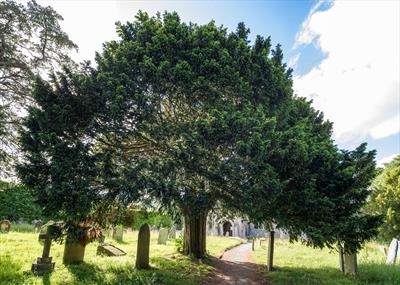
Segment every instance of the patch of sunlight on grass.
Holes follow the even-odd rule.
[[[339,269],[339,260],[338,253],[327,249],[316,249],[307,247],[299,243],[290,243],[286,240],[277,239],[275,242],[274,261],[274,265],[275,271],[265,273],[268,279],[275,285],[362,285],[360,284],[389,285],[400,284],[400,266],[389,266],[385,264],[385,257],[378,249],[378,245],[374,243],[368,243],[358,254],[358,274],[356,277],[346,276],[341,273]],[[267,258],[267,242],[265,240],[260,247],[258,242],[253,255],[259,264],[266,270],[265,266]]]
[[[209,267],[200,260],[193,260],[176,252],[174,241],[168,241],[166,245],[157,245],[158,232],[151,232],[150,257],[151,270],[134,270],[137,246],[138,231],[128,231],[124,233],[123,242],[117,242],[106,236],[105,243],[110,243],[126,252],[126,255],[118,257],[99,256],[96,254],[98,243],[94,242],[86,246],[84,263],[76,265],[63,265],[62,260],[64,244],[52,243],[50,255],[55,263],[55,272],[41,276],[35,276],[30,273],[31,266],[42,253],[43,246],[38,241],[38,234],[33,232],[23,232],[11,231],[5,234],[0,234],[0,285],[54,285],[69,284],[84,285],[139,284],[190,285],[199,284],[200,280],[208,273]],[[210,255],[219,256],[227,248],[241,243],[243,240],[227,237],[207,237],[207,248]]]

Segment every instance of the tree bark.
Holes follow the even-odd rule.
[[[206,230],[207,210],[199,213],[195,216],[184,215],[184,237],[183,252],[186,256],[191,254],[198,258],[202,258],[206,256]]]

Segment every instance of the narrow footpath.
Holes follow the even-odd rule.
[[[211,260],[212,271],[202,283],[202,285],[268,285],[264,274],[260,272],[259,267],[251,256],[251,243],[247,243],[236,247],[224,253],[221,259],[215,258]]]

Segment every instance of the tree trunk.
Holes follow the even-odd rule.
[[[65,264],[75,263],[79,263],[83,261],[84,259],[85,250],[85,246],[78,242],[79,241],[74,241],[70,240],[67,235],[64,249],[63,262]]]
[[[198,258],[202,258],[206,256],[206,227],[207,211],[198,213],[196,216],[192,216],[184,215],[184,236],[183,253],[186,255],[194,254],[193,255]]]

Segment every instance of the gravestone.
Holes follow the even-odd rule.
[[[37,258],[37,263],[32,264],[31,270],[34,274],[41,275],[45,273],[51,272],[54,271],[55,263],[56,262],[52,262],[52,257],[49,256],[51,244],[51,238],[49,234],[47,233],[40,233],[39,236],[39,241],[43,241],[44,243],[43,249],[42,256]]]
[[[42,220],[33,220],[32,223],[34,227],[35,231],[35,232],[40,231],[41,228],[44,224]]]
[[[149,258],[150,236],[150,229],[148,224],[143,224],[139,230],[137,248],[136,259],[136,263],[135,267],[138,269],[145,269],[149,268]]]
[[[126,252],[125,252],[121,249],[114,246],[110,244],[102,244],[97,247],[97,255],[117,256],[127,255],[126,254]]]
[[[123,240],[123,234],[124,230],[122,225],[117,225],[113,230],[112,238],[117,241],[120,242],[124,241]]]
[[[357,273],[357,257],[356,253],[352,254],[345,254],[343,255],[343,259],[344,273],[348,275],[356,275]]]
[[[158,244],[163,244],[165,245],[168,239],[168,228],[161,228],[159,232],[158,239]]]
[[[390,264],[394,265],[396,261],[396,258],[398,254],[398,250],[399,242],[397,239],[392,239],[392,240],[389,247],[387,257],[386,264]]]
[[[176,227],[174,226],[172,226],[169,231],[169,239],[176,239]]]
[[[0,232],[4,233],[8,233],[10,231],[11,227],[11,222],[8,220],[3,220],[1,221],[0,222]]]

